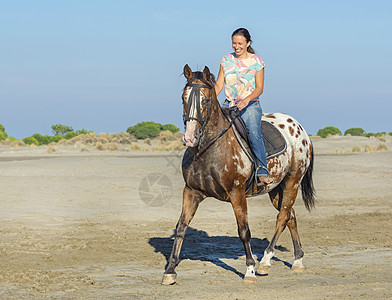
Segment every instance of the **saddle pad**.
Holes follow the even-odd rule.
[[[287,146],[286,142],[282,134],[281,133],[275,126],[268,122],[262,120],[261,129],[263,136],[266,152],[267,159],[269,159],[277,156],[281,154],[286,150]]]
[[[262,120],[261,126],[261,130],[265,146],[267,159],[275,157],[285,152],[287,147],[286,141],[280,131],[274,126],[268,122]],[[250,143],[249,139],[248,132],[243,121],[241,117],[237,116],[236,112],[232,109],[222,108],[222,111],[228,120],[231,121],[234,119],[234,125],[237,131],[241,137],[246,143],[248,147],[244,150],[250,151]]]

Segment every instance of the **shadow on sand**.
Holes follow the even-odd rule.
[[[207,232],[190,227],[188,227],[181,250],[180,257],[180,262],[184,259],[207,261],[212,263],[222,268],[233,272],[243,278],[245,275],[221,260],[224,259],[237,259],[240,257],[245,255],[244,247],[238,236],[209,236]],[[158,237],[150,238],[149,243],[155,250],[155,252],[163,254],[166,259],[166,269],[169,259],[174,239],[174,234],[169,237]],[[252,237],[251,242],[252,253],[257,256],[258,261],[260,261],[269,242],[267,238],[261,239]],[[292,264],[274,257],[271,259],[284,263],[287,267],[291,268]],[[287,252],[287,248],[280,246],[276,246],[275,249],[282,251]]]

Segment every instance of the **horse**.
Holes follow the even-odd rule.
[[[268,274],[271,267],[271,259],[274,255],[274,248],[280,235],[287,225],[290,231],[294,248],[294,261],[291,268],[295,271],[304,271],[302,260],[304,254],[298,233],[295,212],[293,208],[300,185],[305,206],[309,211],[315,206],[315,194],[312,177],[313,163],[313,148],[309,137],[303,127],[291,116],[280,113],[263,114],[263,119],[274,125],[283,135],[287,144],[286,152],[268,160],[268,168],[273,179],[273,183],[259,188],[254,182],[254,189],[246,191],[246,183],[252,173],[253,163],[244,151],[236,137],[232,125],[224,115],[217,99],[214,87],[215,81],[208,67],[204,68],[203,72],[197,71],[193,72],[189,66],[185,64],[183,73],[187,81],[182,94],[183,108],[183,115],[185,130],[183,141],[187,148],[182,159],[182,171],[185,184],[183,195],[182,210],[175,230],[173,246],[162,280],[162,285],[171,285],[176,283],[177,275],[175,269],[179,262],[179,256],[182,244],[187,228],[195,214],[200,203],[207,197],[213,197],[222,201],[230,202],[236,218],[239,237],[243,244],[246,256],[246,273],[243,279],[244,283],[252,283],[256,281],[255,261],[252,255],[250,244],[251,235],[248,223],[247,210],[247,197],[268,193],[272,204],[278,211],[275,229],[273,236],[265,251],[258,270],[259,274]]]

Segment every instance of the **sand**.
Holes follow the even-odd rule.
[[[258,275],[256,284],[249,285],[241,282],[246,269],[243,247],[237,235],[236,223],[230,204],[208,198],[201,205],[187,233],[177,271],[177,285],[163,287],[160,282],[172,245],[172,236],[181,208],[183,182],[180,170],[181,152],[81,151],[76,148],[59,148],[53,153],[48,153],[44,147],[15,149],[2,147],[0,151],[0,176],[1,182],[0,205],[0,299],[46,299],[61,298],[88,299],[291,299],[392,299],[392,224],[392,152],[365,153],[365,148],[371,139],[343,138],[339,139],[314,139],[315,151],[314,181],[317,193],[316,209],[310,213],[306,211],[301,198],[297,198],[295,205],[300,236],[305,254],[303,261],[305,269],[302,273],[293,272],[290,267],[294,259],[292,242],[288,231],[284,231],[277,244],[270,274],[266,276]],[[252,234],[252,251],[259,261],[272,235],[277,213],[265,195],[249,199],[249,223]],[[354,145],[361,145],[362,153],[336,155],[340,153],[351,153]],[[381,141],[389,146],[389,138],[385,142],[375,139],[370,142],[377,146]]]

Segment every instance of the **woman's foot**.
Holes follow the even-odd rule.
[[[262,186],[266,185],[271,184],[274,182],[272,178],[269,176],[259,176],[258,179],[257,186]]]

